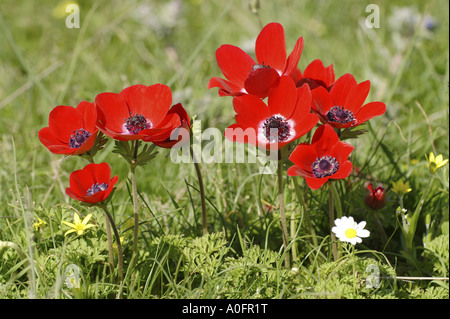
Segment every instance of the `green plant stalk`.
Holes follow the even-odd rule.
[[[409,255],[415,257],[415,252],[413,248],[413,241],[417,227],[417,225],[421,211],[427,195],[434,179],[434,175],[431,175],[425,190],[421,197],[420,201],[413,214],[412,217],[406,217],[408,222],[407,228],[402,227],[402,232],[405,240],[406,250]],[[400,204],[403,206],[403,203]]]
[[[202,216],[203,234],[204,235],[208,234],[207,226],[206,205],[205,197],[205,193],[202,175],[200,166],[196,159],[192,146],[190,148],[191,157],[194,163],[196,173],[199,185],[200,194],[201,198]]]
[[[337,261],[338,257],[338,253],[337,246],[336,237],[334,233],[331,230],[334,225],[334,216],[333,193],[331,189],[331,183],[329,183],[329,218],[330,232],[332,243],[331,242],[332,248],[332,250],[334,261]]]
[[[203,235],[205,235],[208,233],[207,226],[206,206],[205,198],[205,194],[202,176],[200,168],[198,163],[194,162],[194,164],[199,184],[200,194],[201,198],[202,216],[203,231]]]
[[[100,206],[102,208],[106,215],[106,217],[109,221],[114,233],[117,245],[118,251],[118,279],[120,284],[122,283],[123,277],[123,264],[124,266],[123,257],[123,253],[119,234],[117,228],[113,219],[112,216],[107,208],[106,204],[104,204]]]
[[[337,213],[337,218],[342,218],[343,214],[342,211],[342,207],[340,199],[340,197],[335,186],[335,183],[331,182],[329,184],[330,189],[332,193],[333,199]]]
[[[277,172],[278,178],[279,200],[280,211],[282,230],[283,243],[285,252],[285,263],[287,268],[290,268],[290,258],[288,250],[288,234],[285,214],[284,203],[283,185],[282,176],[282,163],[281,150],[279,150],[279,155]]]
[[[308,211],[306,203],[303,196],[302,196],[300,187],[296,178],[294,176],[292,179],[293,181],[295,190],[297,197],[303,208],[303,215],[305,218],[307,231],[309,232],[312,238],[314,246],[316,247],[318,246],[318,242],[316,236],[316,234],[312,225],[310,217]]]
[[[134,255],[137,255],[138,251],[138,238],[139,222],[138,201],[137,197],[138,197],[137,191],[136,176],[136,171],[135,173],[136,167],[137,156],[139,145],[139,140],[136,140],[135,142],[133,159],[130,163],[131,178],[132,186],[133,207],[134,213],[134,228],[133,247],[133,251]]]
[[[111,225],[108,217],[106,214],[105,218],[106,228],[108,245],[109,257],[109,261],[111,273],[111,277],[113,281],[114,278],[114,273],[113,271],[114,267],[114,263],[113,246],[112,242]]]

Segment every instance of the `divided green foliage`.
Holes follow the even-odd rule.
[[[123,298],[394,298],[407,299],[448,298],[448,281],[429,277],[449,277],[449,173],[448,164],[437,172],[427,194],[420,203],[430,178],[425,155],[432,151],[449,159],[449,100],[448,1],[380,1],[381,25],[377,30],[364,27],[366,3],[357,0],[339,1],[261,1],[258,17],[248,9],[248,1],[235,0],[139,1],[78,1],[81,8],[81,29],[68,29],[62,16],[53,13],[57,5],[54,0],[17,2],[13,0],[2,0],[0,6],[0,236],[0,298],[115,298],[120,290]],[[314,59],[319,58],[327,65],[333,64],[337,76],[352,72],[359,83],[370,79],[372,87],[367,101],[384,101],[387,105],[387,113],[354,130],[343,130],[342,137],[358,149],[350,157],[355,169],[347,180],[336,183],[344,214],[365,222],[372,235],[356,247],[356,254],[332,261],[327,190],[312,191],[298,178],[300,199],[293,182],[286,177],[284,195],[292,250],[292,270],[284,267],[277,182],[275,175],[257,173],[261,163],[200,163],[205,187],[209,235],[201,236],[201,205],[194,165],[171,163],[168,151],[141,145],[145,151],[138,161],[147,165],[137,168],[140,213],[139,254],[134,268],[130,267],[132,252],[133,215],[129,181],[129,163],[132,152],[131,144],[115,144],[104,139],[99,150],[94,150],[96,162],[109,162],[119,181],[110,206],[121,236],[125,259],[124,285],[117,284],[117,271],[110,273],[104,214],[99,210],[76,205],[65,196],[70,172],[87,164],[86,158],[56,156],[44,148],[37,138],[38,130],[47,125],[49,112],[57,105],[76,105],[82,100],[91,101],[100,92],[119,92],[128,85],[163,83],[172,87],[174,103],[182,102],[191,118],[202,120],[202,128],[215,127],[222,131],[234,121],[233,100],[218,96],[216,89],[207,90],[208,79],[221,75],[213,52],[222,44],[234,44],[252,53],[255,38],[261,28],[260,21],[264,24],[274,20],[282,23],[286,32],[286,47],[289,52],[299,36],[304,36],[305,46],[298,66],[302,71]],[[413,254],[405,254],[400,223],[398,196],[392,190],[392,183],[401,179],[409,182],[412,190],[403,197],[404,207],[411,218],[420,204],[416,230],[412,236]],[[367,183],[386,187],[386,206],[374,212],[364,204]],[[78,237],[75,233],[63,236],[68,229],[61,221],[72,221],[75,210],[81,217],[91,213],[94,226]],[[79,267],[81,283],[79,288],[69,288],[66,271],[71,264]],[[382,277],[378,288],[367,286],[370,266],[376,264]],[[411,27],[410,21],[431,16],[436,23],[432,30]],[[124,159],[116,154],[117,149],[131,155]],[[35,230],[39,218],[46,223]],[[286,160],[284,171],[292,164]],[[307,225],[306,212],[312,224]],[[117,265],[116,249],[113,262]]]

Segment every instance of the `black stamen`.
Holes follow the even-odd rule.
[[[344,124],[356,121],[351,111],[344,109],[344,107],[338,106],[333,106],[330,110],[326,115],[329,120],[333,122],[336,122]]]
[[[135,113],[137,114],[132,115],[127,119],[125,119],[125,127],[129,132],[133,134],[137,134],[144,129],[145,129],[149,128],[149,124],[147,122],[146,118],[142,115]]]
[[[87,191],[87,196],[91,196],[100,191],[103,191],[107,189],[108,187],[108,185],[104,183],[98,184],[100,183],[95,183],[97,184],[93,184]]]
[[[69,140],[69,147],[72,148],[78,148],[83,144],[85,143],[87,139],[91,136],[91,133],[82,128],[72,132],[75,134],[72,134]]]
[[[265,63],[263,62],[260,64],[256,64],[252,66],[252,71],[262,68],[271,68],[268,64],[267,66],[263,64]]]
[[[281,116],[273,116],[267,119],[266,119],[262,126],[266,138],[271,142],[284,142],[289,138],[291,133],[291,129],[289,123]]]
[[[333,175],[338,169],[339,168],[339,164],[335,158],[328,155],[327,155],[320,158],[317,158],[315,162],[312,165],[312,171],[315,177],[320,178]]]

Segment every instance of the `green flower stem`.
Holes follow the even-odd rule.
[[[123,259],[123,255],[121,243],[119,234],[117,228],[113,219],[112,216],[107,208],[107,204],[104,204],[99,206],[103,209],[109,222],[113,230],[115,237],[117,245],[118,251],[118,279],[120,284],[122,283],[123,277],[123,264],[124,266]]]
[[[285,251],[285,261],[286,267],[290,269],[290,258],[288,250],[287,252],[288,244],[288,234],[285,214],[284,205],[283,183],[282,178],[282,161],[281,150],[279,150],[278,167],[277,171],[278,177],[279,200],[280,211],[282,230],[283,243]]]
[[[135,142],[133,159],[130,163],[131,178],[132,186],[133,207],[134,213],[134,229],[133,248],[133,252],[136,256],[138,252],[138,239],[139,221],[138,202],[137,198],[138,196],[137,192],[136,175],[135,171],[136,169],[136,164],[139,145],[139,140],[136,140]]]
[[[203,180],[199,163],[197,161],[191,145],[190,150],[191,156],[194,163],[195,168],[199,185],[200,194],[201,198],[202,216],[203,231],[203,235],[204,235],[208,234],[207,225],[206,207],[205,194]]]
[[[300,187],[296,178],[294,176],[292,179],[294,183],[294,186],[297,197],[303,208],[303,215],[305,218],[307,231],[309,232],[312,238],[314,246],[316,247],[318,246],[318,242],[316,236],[316,234],[312,225],[308,210],[307,204],[304,197],[302,196]]]
[[[338,252],[336,238],[335,234],[331,231],[331,230],[334,225],[334,207],[333,194],[331,184],[333,183],[329,183],[329,221],[332,244],[332,250],[334,261],[337,261],[338,257]]]
[[[413,241],[415,234],[420,214],[427,195],[429,191],[434,180],[434,175],[431,175],[425,190],[418,205],[415,210],[412,216],[405,216],[403,221],[404,221],[402,230],[405,238],[405,242],[407,253],[415,259],[415,251],[413,248]],[[403,209],[403,203],[401,199],[401,205]]]
[[[337,218],[342,218],[343,214],[342,211],[342,207],[340,199],[340,197],[335,186],[335,183],[331,182],[329,184],[330,190],[331,190],[337,213]]]
[[[114,271],[113,273],[114,266],[113,247],[112,241],[111,226],[108,216],[105,216],[106,228],[108,245],[109,257],[109,261],[111,273],[111,277],[113,280],[114,276]]]

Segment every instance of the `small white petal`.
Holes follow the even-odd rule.
[[[364,238],[366,238],[370,236],[370,231],[363,229],[358,231],[357,232],[357,236]]]

